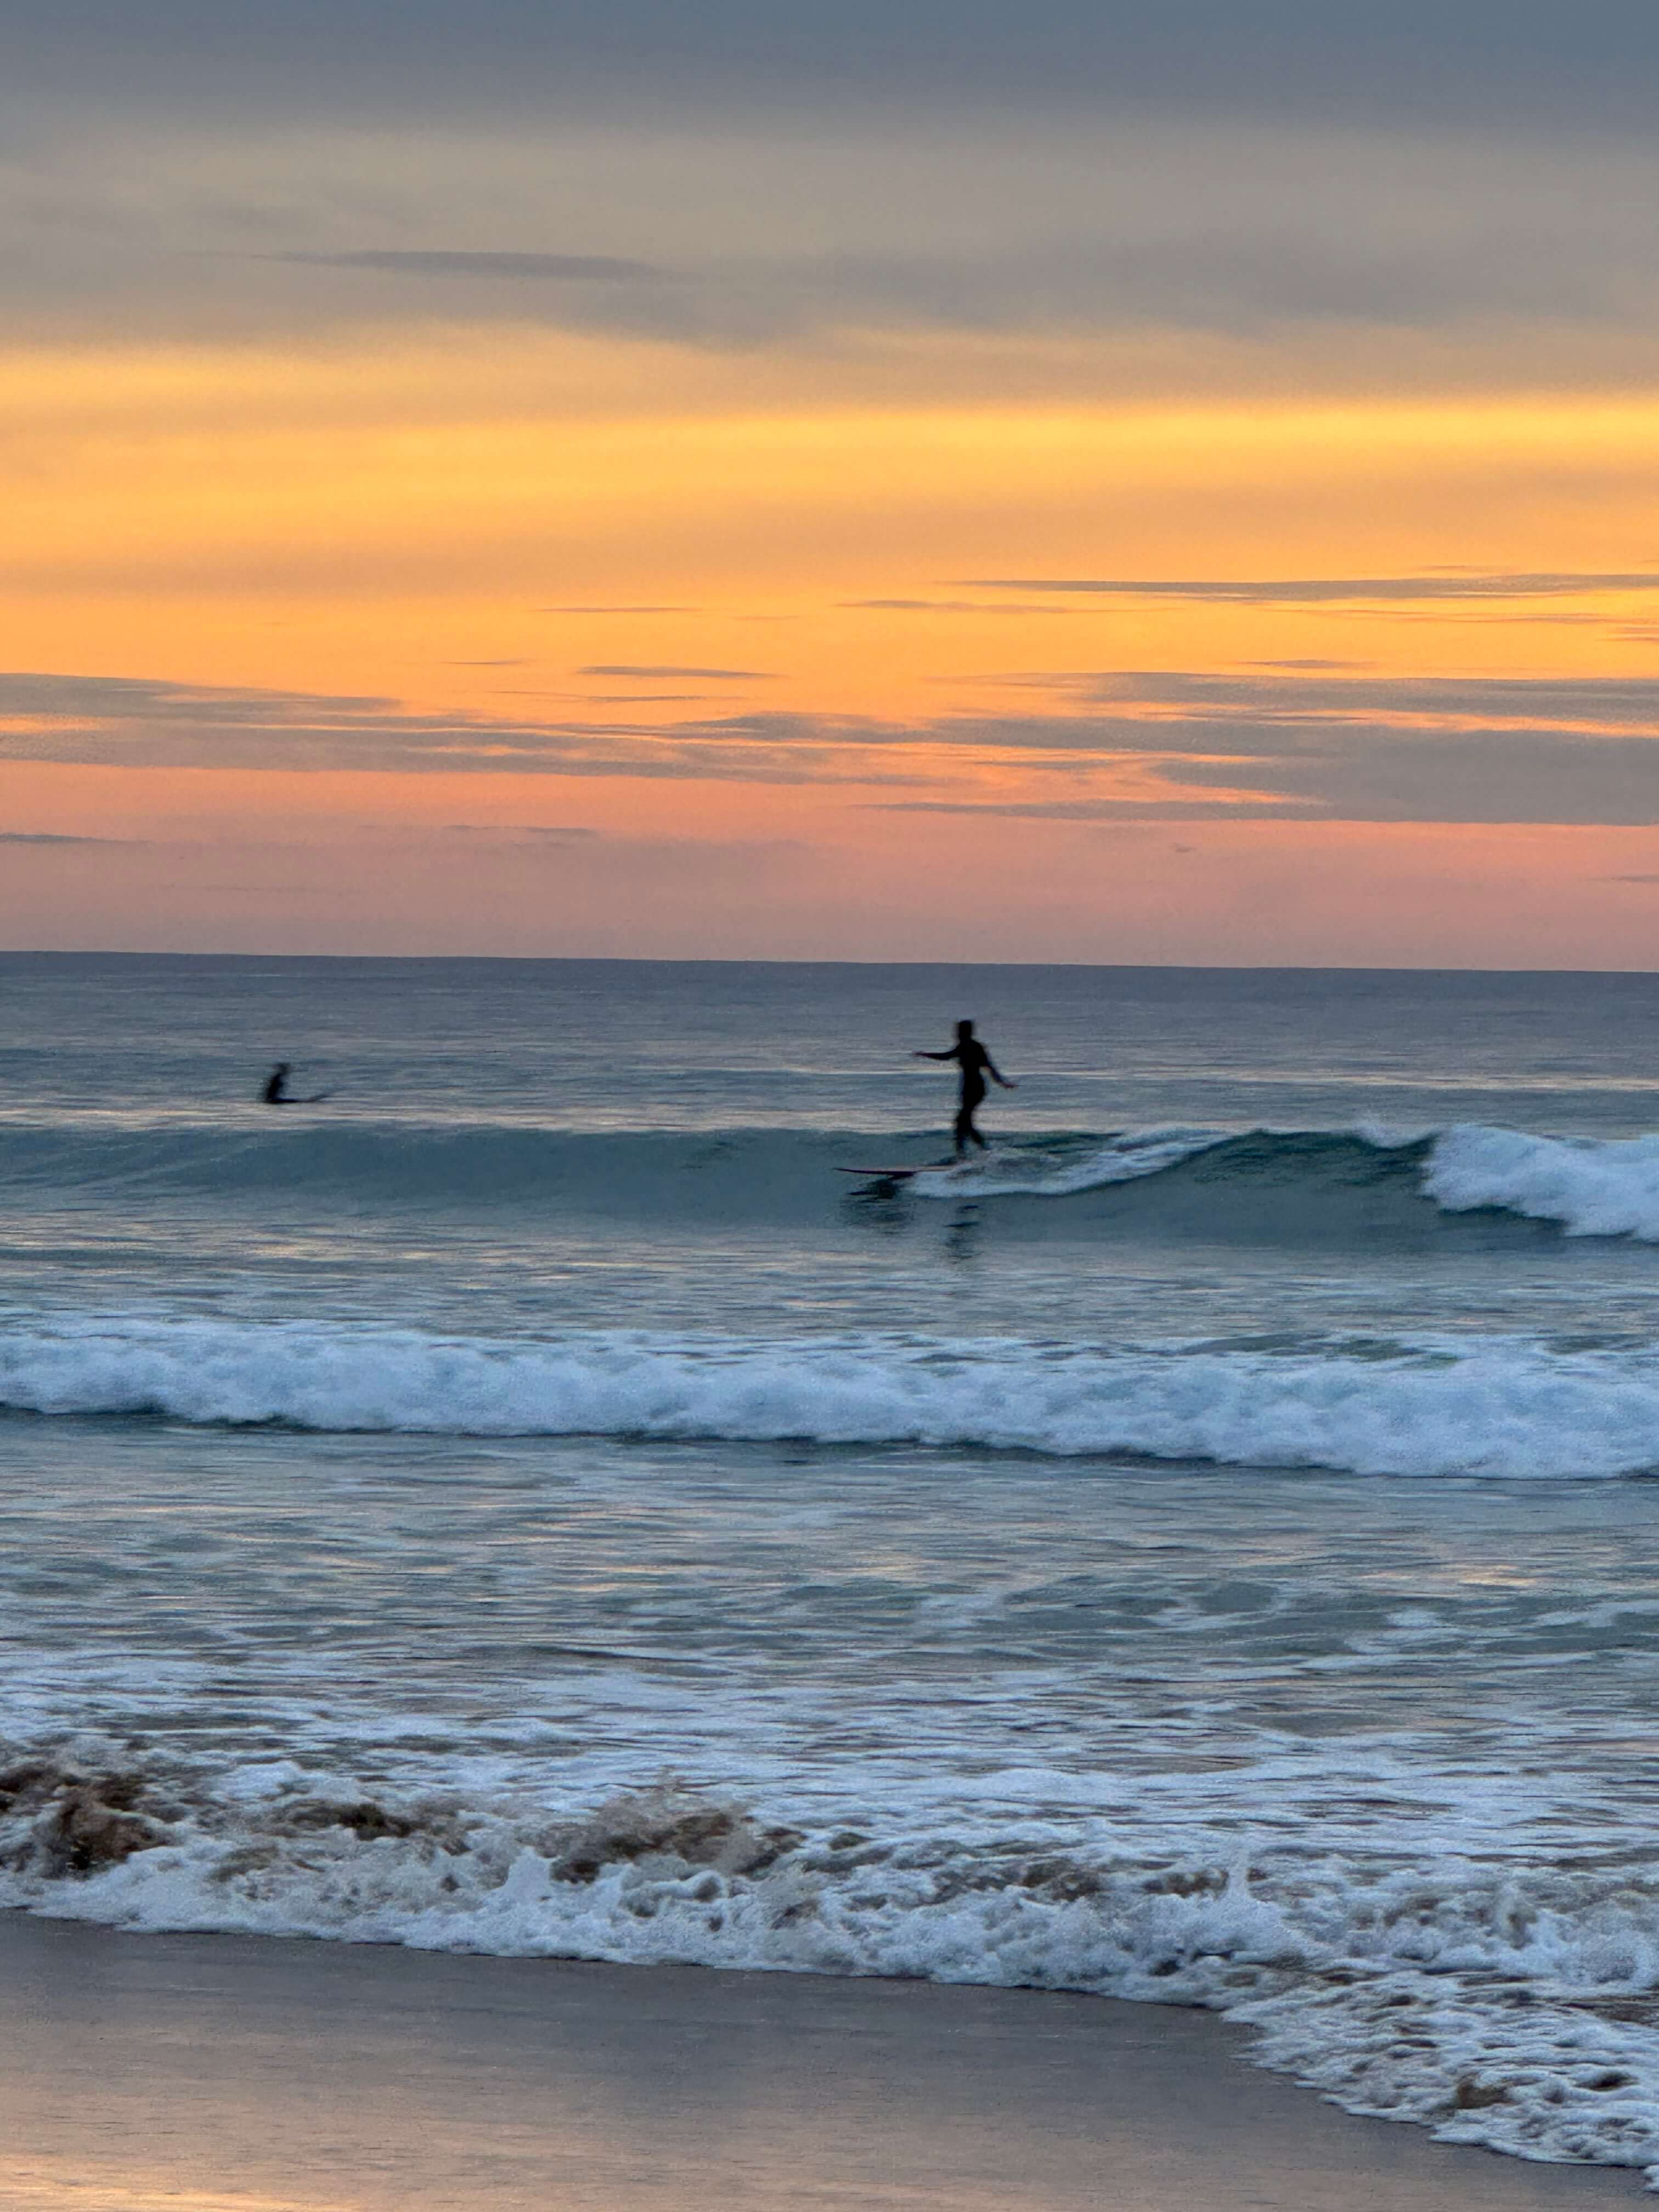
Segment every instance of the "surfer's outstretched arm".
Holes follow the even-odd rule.
[[[1017,1083],[1003,1075],[987,1054],[984,1057],[983,1064],[986,1071],[1000,1087],[1011,1089],[1018,1087]]]
[[[914,1051],[912,1056],[942,1061],[953,1060],[958,1057],[957,1048],[954,1047],[942,1051],[919,1050]]]

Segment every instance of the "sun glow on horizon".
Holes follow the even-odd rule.
[[[1531,349],[1498,322],[1438,333],[1329,319],[1253,330],[1142,316],[1094,329],[1036,309],[957,319],[855,260],[718,267],[702,307],[672,259],[546,260],[561,300],[623,304],[554,319],[507,311],[500,291],[538,259],[404,249],[228,255],[225,282],[281,283],[245,328],[209,329],[193,306],[169,335],[43,326],[0,348],[9,535],[0,556],[0,933],[11,943],[397,945],[564,950],[595,936],[647,952],[696,943],[905,953],[941,941],[1023,957],[1259,957],[1645,963],[1659,818],[1645,749],[1659,738],[1659,396],[1615,349],[1602,377],[1540,319]],[[453,838],[467,824],[592,832],[582,858]],[[766,286],[842,285],[841,321],[792,327]],[[217,846],[245,856],[185,896],[175,856]],[[442,313],[392,313],[410,274],[449,287]],[[424,839],[418,925],[396,888],[410,837]],[[260,870],[307,889],[302,915],[252,888]]]

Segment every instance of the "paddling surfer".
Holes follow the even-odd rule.
[[[299,1097],[291,1094],[287,1088],[292,1063],[283,1061],[276,1064],[260,1091],[261,1103],[274,1106],[319,1103],[331,1094],[325,1091]]]
[[[975,1125],[975,1115],[986,1094],[987,1074],[1001,1087],[1011,1090],[1018,1086],[998,1070],[987,1049],[975,1036],[973,1021],[965,1019],[957,1022],[955,1043],[943,1051],[917,1051],[913,1056],[943,1061],[956,1060],[960,1071],[959,1105],[953,1128],[955,1156],[960,1161],[970,1145],[987,1150],[987,1141]]]

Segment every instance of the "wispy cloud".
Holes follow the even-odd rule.
[[[442,835],[487,845],[495,852],[559,853],[596,860],[617,854],[683,855],[691,859],[756,858],[802,854],[818,849],[810,841],[784,836],[726,837],[695,836],[639,836],[586,827],[449,824]]]
[[[240,142],[225,118],[282,82],[272,54],[242,71],[236,93],[168,112],[191,58],[168,54],[161,87],[123,87],[118,131],[75,106],[28,101],[11,38],[0,95],[35,140],[0,197],[0,246],[9,325],[155,331],[290,331],[356,323],[508,321],[730,350],[912,332],[1042,333],[1064,341],[1188,331],[1345,351],[1357,331],[1455,333],[1528,378],[1506,323],[1537,324],[1549,353],[1531,364],[1546,383],[1571,330],[1629,337],[1659,330],[1659,240],[1648,216],[1659,167],[1650,148],[1492,137],[1425,143],[1400,127],[1335,137],[1322,110],[1287,137],[1262,124],[1246,97],[1200,133],[1158,107],[1103,133],[1097,97],[1085,129],[1016,122],[1006,70],[996,80],[994,122],[939,130],[940,76],[881,113],[866,100],[854,131],[824,114],[819,137],[749,128],[678,131],[675,109],[697,106],[689,75],[665,106],[650,100],[617,129],[592,114],[547,127],[576,80],[558,70],[536,80],[543,126],[526,131],[507,100],[472,112],[458,74],[429,89],[448,109],[447,129],[423,132],[415,105],[397,106],[395,128],[365,143],[361,115],[328,117],[332,81],[298,35],[278,44],[295,65],[293,123]],[[934,64],[1000,39],[1006,27],[983,22],[941,40]],[[744,53],[773,46],[783,11],[771,9],[763,33],[725,57],[740,82]],[[227,50],[260,44],[249,30],[216,21],[209,41]],[[380,64],[416,50],[405,4]],[[564,9],[574,64],[586,41]],[[1081,0],[1066,51],[1080,50]]]
[[[603,834],[588,825],[547,825],[453,823],[446,826],[444,835],[459,837],[484,839],[504,842],[564,844],[592,841]]]
[[[885,787],[925,811],[1004,813],[1013,817],[1113,821],[1265,816],[1376,821],[1645,824],[1659,821],[1659,678],[1400,678],[1288,671],[1271,674],[1164,671],[1030,676],[1010,696],[1033,704],[900,721],[773,711],[653,722],[417,716],[392,699],[234,690],[70,675],[0,675],[0,757],[85,763],[617,777]],[[1003,789],[981,799],[963,778],[994,766]],[[1028,779],[1025,790],[1007,791],[1010,769]]]
[[[583,666],[576,672],[580,676],[625,679],[703,680],[747,682],[775,680],[775,672],[745,669],[660,665],[599,664]]]
[[[59,833],[0,831],[0,846],[37,848],[99,847],[141,843],[149,841]]]
[[[1163,793],[1140,799],[1103,798],[1046,801],[921,799],[866,802],[866,811],[875,812],[1103,825],[1121,828],[1135,823],[1210,819],[1243,820],[1304,818],[1323,811],[1314,800],[1297,802],[1273,797],[1259,798],[1249,793],[1231,795],[1224,802],[1218,798],[1191,799],[1175,793]]]
[[[461,277],[538,282],[654,283],[665,280],[670,273],[645,262],[605,256],[516,251],[407,249],[375,249],[348,252],[289,252],[247,257],[262,260],[411,277]]]
[[[1027,755],[1076,787],[1055,798],[923,799],[902,805],[1006,813],[1015,817],[1095,820],[1274,814],[1352,820],[1636,824],[1659,821],[1659,679],[1398,678],[1288,671],[1270,676],[1164,671],[1021,679],[1069,703],[1066,711],[948,719],[955,742]],[[1099,774],[1114,764],[1133,766],[1142,788],[1127,795]]]
[[[1432,571],[1417,575],[1276,580],[1224,579],[1176,580],[1041,577],[962,579],[971,588],[1251,605],[1308,605],[1328,602],[1498,600],[1659,592],[1659,572],[1450,572]]]
[[[115,764],[325,770],[628,776],[774,782],[927,782],[930,776],[890,760],[915,734],[908,726],[843,718],[756,714],[678,722],[416,714],[392,697],[197,685],[155,680],[19,672],[0,674],[0,758]]]
[[[1338,724],[1446,728],[1556,724],[1576,734],[1638,731],[1659,734],[1659,679],[1638,677],[1502,678],[1392,677],[1315,670],[1255,675],[1179,671],[1071,672],[1014,680],[1091,705],[1131,711],[1167,741],[1169,729],[1185,724],[1212,740],[1215,725],[1256,730],[1269,747],[1278,744],[1287,730]]]
[[[1332,236],[1277,207],[1210,214],[1201,224],[1172,211],[1133,239],[1042,228],[1012,246],[989,238],[969,246],[947,235],[906,252],[853,241],[837,251],[725,251],[668,266],[606,255],[488,248],[300,250],[252,255],[210,248],[216,267],[240,258],[257,283],[260,267],[318,272],[308,312],[327,319],[363,313],[361,289],[329,283],[329,272],[397,280],[406,294],[401,313],[545,321],[558,326],[718,348],[778,344],[841,332],[905,330],[1077,332],[1180,328],[1248,337],[1347,324],[1424,331],[1481,324],[1497,317],[1595,324],[1651,324],[1659,314],[1659,252],[1650,237],[1541,240],[1536,225],[1502,227],[1496,215],[1472,236],[1449,217],[1429,237],[1363,239],[1352,224]],[[1033,578],[1026,589],[1099,588],[1085,580]]]
[[[1071,614],[1074,610],[1033,605],[988,602],[983,600],[879,598],[836,603],[842,611],[872,611],[967,615],[1026,615],[1063,616]]]

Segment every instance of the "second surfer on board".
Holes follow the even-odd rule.
[[[288,1082],[292,1063],[281,1061],[276,1063],[260,1091],[260,1102],[267,1105],[283,1106],[319,1103],[332,1094],[325,1091],[298,1097],[288,1090]]]

